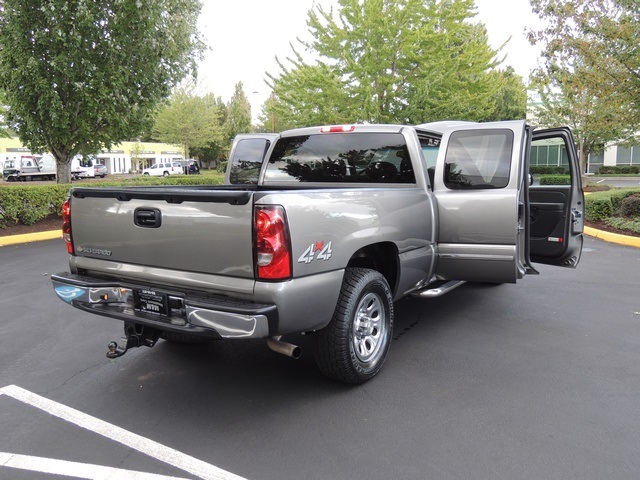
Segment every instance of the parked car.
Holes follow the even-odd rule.
[[[199,174],[200,172],[200,168],[198,163],[194,160],[189,160],[188,163],[188,173],[191,174]],[[185,170],[186,172],[186,167]]]
[[[98,177],[105,178],[107,174],[107,169],[106,165],[99,164],[95,164],[97,165],[94,165],[95,176]]]
[[[166,176],[178,174],[182,174],[183,170],[182,165],[178,162],[173,163],[167,162],[165,163],[157,163],[148,168],[143,169],[143,175],[148,176]]]
[[[200,172],[200,168],[198,162],[194,160],[191,160],[187,161],[183,161],[177,162],[182,166],[184,174],[199,174]],[[189,169],[187,173],[187,163]]]

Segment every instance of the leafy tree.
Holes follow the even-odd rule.
[[[281,64],[280,74],[269,77],[277,101],[268,102],[263,113],[263,121],[275,112],[279,125],[291,121],[297,124],[359,122],[384,123],[414,123],[453,118],[483,120],[495,111],[500,85],[490,73],[498,65],[497,51],[490,49],[485,26],[471,21],[475,15],[473,0],[339,0],[337,14],[332,10],[326,11],[318,4],[310,11],[307,23],[313,40],[301,44],[318,58],[317,66],[308,66],[294,49],[293,58],[288,58],[293,68],[287,69]]]
[[[499,88],[494,97],[494,112],[487,116],[482,120],[489,121],[495,121],[519,119],[526,118],[527,108],[527,92],[522,77],[516,74],[513,68],[510,66],[503,70],[493,70],[489,75],[493,78],[495,83]]]
[[[539,31],[529,33],[530,43],[543,45],[542,57],[545,64],[533,74],[533,84],[538,90],[541,100],[536,112],[543,126],[553,122],[561,122],[571,125],[579,145],[582,170],[584,174],[589,153],[600,150],[606,143],[613,141],[631,141],[640,126],[640,50],[637,39],[640,34],[640,5],[637,1],[625,0],[530,0],[534,11],[543,19],[546,26]]]
[[[185,158],[189,157],[190,149],[206,147],[209,143],[221,139],[223,134],[220,120],[222,116],[218,99],[211,93],[204,96],[198,96],[193,91],[193,85],[187,84],[177,88],[167,104],[161,107],[157,113],[154,134],[161,142],[183,145]]]
[[[150,122],[151,115],[159,103],[169,95],[173,86],[194,68],[203,46],[196,31],[196,20],[202,6],[198,0],[158,0],[150,1],[128,0],[47,0],[38,1],[2,0],[0,11],[0,87],[5,92],[9,111],[7,117],[23,143],[35,151],[50,151],[56,159],[59,183],[70,183],[70,160],[76,153],[94,153],[126,139],[135,138]]]
[[[242,82],[237,82],[234,93],[226,109],[227,115],[224,125],[225,136],[228,144],[235,136],[240,133],[247,133],[252,131],[252,124],[251,105],[244,92]]]
[[[325,64],[311,66],[303,64],[301,60],[297,60],[293,69],[287,69],[280,63],[283,73],[279,78],[272,77],[273,85],[273,94],[265,103],[260,119],[263,131],[274,132],[302,126],[325,124],[342,124],[355,121],[352,112],[353,107],[343,83],[333,69]]]

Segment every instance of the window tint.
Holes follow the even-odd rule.
[[[238,141],[234,150],[230,172],[230,184],[257,184],[264,157],[270,145],[269,140],[259,138],[253,139],[246,139]]]
[[[503,188],[508,185],[511,162],[511,156],[513,144],[513,132],[509,130],[494,130],[488,131],[474,130],[454,132],[450,137],[445,160],[445,176],[444,181],[447,188],[454,189],[486,189]]]
[[[393,133],[332,133],[284,138],[279,139],[270,158],[265,177],[265,181],[282,182],[379,183],[415,183],[415,177],[403,135]]]

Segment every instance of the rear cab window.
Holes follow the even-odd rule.
[[[310,182],[333,183],[382,183],[415,184],[415,175],[404,137],[401,133],[332,133],[328,134],[307,135],[279,138],[272,152],[265,173],[264,182],[275,183],[291,183]]]

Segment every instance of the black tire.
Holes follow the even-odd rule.
[[[168,177],[170,175],[169,172],[165,171],[163,174],[164,177]]]
[[[394,308],[391,291],[385,278],[377,271],[361,268],[346,269],[337,306],[330,322],[326,327],[318,332],[316,344],[316,362],[320,370],[326,376],[346,383],[360,384],[374,377],[382,367],[388,351],[392,336]]]
[[[202,343],[207,341],[206,339],[195,335],[191,335],[187,334],[163,331],[160,336],[163,339],[171,343]]]

